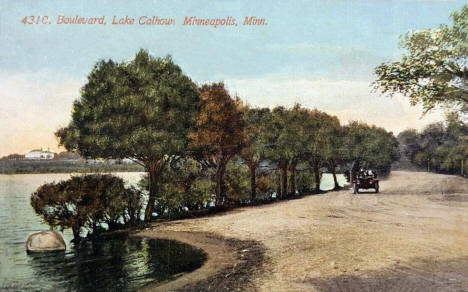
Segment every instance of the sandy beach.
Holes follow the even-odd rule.
[[[372,191],[354,195],[348,190],[316,195],[254,207],[246,207],[209,217],[154,224],[137,235],[174,239],[188,243],[204,250],[208,255],[208,260],[200,269],[158,287],[147,287],[148,291],[332,291],[379,291],[383,290],[428,291],[468,291],[468,180],[459,177],[420,172],[393,171],[389,178],[381,182],[381,193],[376,194]]]

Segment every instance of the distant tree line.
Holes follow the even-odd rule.
[[[345,170],[352,161],[360,160],[362,166],[374,168],[383,174],[388,173],[392,162],[398,159],[398,143],[393,134],[377,127],[356,121],[342,127],[338,118],[316,109],[309,109],[296,105],[292,107],[258,108],[245,105],[239,97],[231,95],[222,83],[211,83],[198,86],[168,57],[155,59],[142,49],[132,61],[119,63],[111,60],[98,62],[88,76],[88,81],[81,90],[81,97],[74,102],[71,123],[56,133],[61,145],[69,151],[74,151],[87,158],[121,159],[128,158],[143,166],[148,176],[140,182],[141,189],[146,190],[145,222],[151,219],[154,215],[163,217],[215,207],[231,206],[275,199],[285,199],[300,193],[320,192],[321,173],[326,170],[335,175],[335,187],[339,188],[335,172]]]
[[[37,160],[15,159],[0,159],[0,174],[17,174],[40,173],[88,173],[111,172],[140,172],[145,170],[142,167],[136,164],[123,163],[119,163],[112,161],[104,161],[101,163],[89,163],[85,160]]]
[[[414,129],[409,129],[400,133],[398,136],[402,153],[406,158],[414,164],[428,171],[452,174],[458,174],[465,175],[468,164],[468,125],[460,119],[457,114],[449,114],[445,123],[441,122],[428,125],[425,129],[419,132]]]
[[[76,153],[71,152],[67,151],[63,151],[59,153],[55,153],[53,160],[77,160],[84,159],[81,157]],[[6,155],[0,158],[0,160],[21,160],[25,159],[25,155],[23,154],[13,153],[15,154],[12,154]]]

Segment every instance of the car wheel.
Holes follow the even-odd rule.
[[[380,184],[376,183],[375,188],[375,193],[379,193],[379,185]]]

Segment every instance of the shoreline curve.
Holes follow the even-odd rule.
[[[206,253],[207,257],[201,267],[191,272],[186,273],[178,277],[171,281],[163,283],[151,284],[140,289],[140,291],[228,291],[242,287],[242,291],[255,290],[249,283],[252,275],[251,270],[258,269],[258,266],[263,265],[265,257],[265,248],[262,244],[252,241],[245,241],[233,238],[225,238],[217,234],[204,232],[186,231],[159,231],[154,225],[152,229],[140,231],[132,236],[136,237],[168,239],[181,242],[202,250]]]

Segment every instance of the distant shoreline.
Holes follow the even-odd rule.
[[[0,160],[0,174],[35,174],[58,173],[83,173],[106,172],[143,172],[145,171],[143,167],[137,164],[131,163],[122,163],[120,164],[108,162],[90,163],[83,160],[76,161],[64,160]]]

